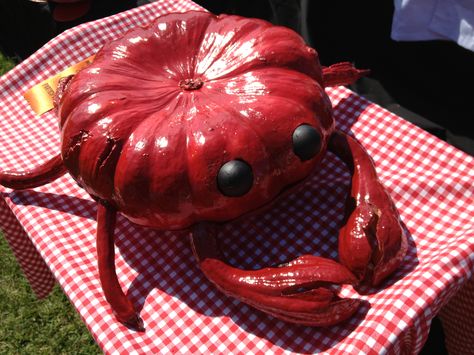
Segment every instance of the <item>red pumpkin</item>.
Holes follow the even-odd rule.
[[[26,188],[46,183],[67,172],[99,202],[97,244],[100,277],[105,295],[120,321],[140,329],[141,322],[132,305],[121,290],[115,273],[113,248],[115,217],[118,211],[135,223],[159,229],[178,229],[192,227],[192,247],[204,273],[222,291],[281,319],[306,325],[327,325],[339,322],[351,316],[361,303],[355,299],[339,299],[327,284],[364,283],[377,284],[396,269],[405,255],[406,241],[394,204],[378,179],[372,161],[365,150],[355,139],[335,131],[331,104],[324,90],[326,86],[349,84],[365,73],[345,63],[321,69],[316,51],[306,46],[301,37],[291,30],[261,20],[199,12],[165,15],[146,27],[134,29],[101,49],[90,66],[60,83],[56,100],[62,135],[61,154],[33,171],[0,173],[0,184],[15,188]],[[281,267],[250,271],[238,270],[222,262],[216,247],[216,232],[208,223],[231,220],[265,205],[309,175],[329,148],[347,163],[352,173],[351,197],[347,205],[347,217],[339,237],[341,262],[305,255]]]
[[[165,16],[147,27],[133,30],[120,39],[105,45],[90,66],[76,75],[61,100],[58,113],[62,130],[62,157],[71,175],[92,195],[110,202],[135,223],[165,229],[187,227],[201,220],[223,221],[232,219],[273,199],[283,188],[304,178],[321,159],[326,148],[328,136],[334,129],[330,102],[322,87],[322,74],[316,52],[307,46],[295,32],[283,27],[276,27],[264,21],[233,16],[214,16],[204,12]],[[250,190],[239,198],[224,195],[218,188],[217,179],[220,167],[232,160],[242,160],[250,166],[253,178]],[[321,137],[320,149],[312,159],[302,161],[293,151],[292,134],[302,124],[312,125]]]

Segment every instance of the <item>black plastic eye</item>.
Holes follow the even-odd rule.
[[[231,197],[237,197],[246,194],[251,188],[253,184],[253,174],[250,165],[241,160],[231,160],[223,165],[218,172],[217,181],[218,187],[223,195]]]
[[[319,152],[321,148],[322,139],[320,133],[313,127],[307,124],[304,124],[297,127],[294,132],[292,137],[293,143],[293,150],[296,155],[303,161],[308,160],[316,156]]]

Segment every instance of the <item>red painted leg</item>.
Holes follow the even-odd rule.
[[[116,210],[99,202],[98,206],[97,223],[97,246],[98,264],[100,279],[105,296],[118,320],[125,325],[136,330],[144,331],[143,322],[137,313],[132,303],[123,292],[119,283],[116,272],[115,265],[114,238],[114,233],[116,218]]]
[[[23,189],[32,188],[49,183],[65,174],[67,170],[64,165],[61,157],[59,154],[38,167],[30,170],[18,172],[19,171],[8,171],[0,172],[0,184],[6,187],[14,189]]]

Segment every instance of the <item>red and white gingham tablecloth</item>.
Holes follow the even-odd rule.
[[[441,313],[448,324],[447,346],[468,352],[474,344],[474,335],[461,332],[466,324],[473,324],[474,216],[474,159],[389,112],[342,87],[328,90],[340,129],[353,132],[374,158],[381,178],[393,197],[409,232],[409,251],[399,271],[381,288],[360,296],[350,287],[341,289],[342,296],[363,298],[367,302],[349,322],[325,329],[292,325],[274,319],[220,293],[204,277],[193,258],[186,233],[156,231],[133,225],[122,217],[118,217],[117,238],[117,269],[120,281],[140,311],[145,323],[146,333],[133,332],[116,322],[101,291],[95,254],[96,206],[92,199],[67,175],[46,186],[24,191],[1,190],[0,209],[1,226],[35,292],[41,297],[47,295],[56,278],[105,353],[249,353],[271,352],[343,354],[347,353],[382,354],[418,353],[426,340],[432,318],[447,304]],[[105,43],[137,25],[142,25],[166,13],[200,8],[189,0],[163,0],[74,28],[60,35],[0,79],[0,169],[21,169],[36,166],[59,151],[59,133],[54,112],[36,116],[21,95],[30,87],[95,53]],[[329,153],[320,168],[301,191],[276,204],[273,209],[242,223],[228,223],[222,234],[222,244],[231,263],[245,267],[257,267],[283,262],[304,253],[310,253],[337,258],[336,236],[350,177],[342,163]]]

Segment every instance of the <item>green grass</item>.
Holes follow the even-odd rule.
[[[101,354],[100,350],[66,297],[57,285],[51,295],[42,300],[37,300],[8,246],[6,241],[1,235],[0,243],[0,354]]]
[[[4,74],[5,73],[9,70],[13,68],[15,65],[14,61],[8,58],[6,58],[0,51],[0,75]]]
[[[101,351],[94,341],[87,329],[59,286],[55,287],[51,295],[45,299],[38,300],[31,289],[5,239],[0,231],[0,354],[100,354]],[[0,75],[14,67],[15,63],[0,52]]]

